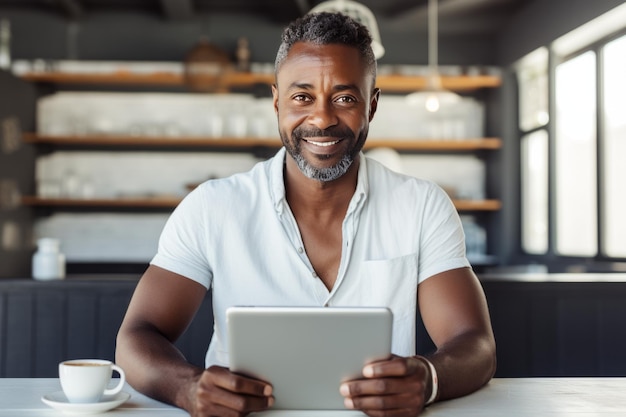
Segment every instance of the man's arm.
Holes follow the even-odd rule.
[[[429,278],[419,285],[417,296],[421,315],[426,328],[437,348],[436,352],[428,358],[435,367],[439,382],[437,399],[449,399],[468,394],[480,388],[492,378],[496,364],[495,343],[484,293],[478,280],[470,268],[461,268],[441,273]],[[394,357],[389,360],[369,364],[364,369],[364,379],[342,384],[341,391],[346,398],[346,407],[360,409],[370,416],[418,416],[432,391],[432,375],[426,362],[418,357],[405,358]]]
[[[496,347],[486,300],[482,287],[478,279],[470,268],[462,268],[436,275],[423,282],[418,289],[418,300],[421,315],[426,328],[437,349],[435,353],[428,358],[434,365],[439,378],[439,388],[438,399],[451,399],[471,393],[485,385],[494,375],[496,368]]]
[[[218,415],[241,416],[253,411],[263,410],[272,404],[271,386],[263,382],[235,375],[225,368],[215,366],[205,370],[190,364],[173,344],[190,324],[205,296],[206,290],[203,286],[182,276],[151,265],[141,279],[135,291],[117,337],[116,362],[125,370],[129,384],[139,391],[149,396],[185,409],[193,416]]]

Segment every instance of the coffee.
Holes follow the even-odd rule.
[[[84,362],[83,362],[66,362],[65,365],[70,366],[109,366],[109,364],[105,363]]]

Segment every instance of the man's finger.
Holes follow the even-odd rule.
[[[197,388],[197,410],[203,410],[201,414],[214,415],[232,415],[232,411],[237,415],[242,415],[254,411],[264,410],[273,405],[274,399],[271,395],[271,386],[265,382],[231,373],[227,368],[217,367],[211,367],[202,374]],[[228,410],[228,414],[223,412],[215,414],[216,409]]]
[[[201,379],[207,378],[207,382],[211,383],[218,387],[222,388],[227,391],[240,394],[244,394],[261,397],[268,397],[272,395],[272,387],[269,383],[256,379],[232,373],[226,368],[216,366],[212,366],[204,372]]]
[[[424,384],[416,379],[394,378],[379,378],[375,379],[368,379],[351,381],[343,383],[340,387],[340,393],[346,397],[353,397],[369,395],[380,395],[397,394],[405,392],[409,392],[418,393],[424,390]]]
[[[411,375],[417,372],[421,369],[425,371],[423,363],[419,359],[413,358],[392,357],[391,359],[383,361],[373,362],[364,366],[363,371],[363,375],[367,378],[392,377]]]

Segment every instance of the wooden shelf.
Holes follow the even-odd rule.
[[[501,202],[498,200],[489,199],[491,200],[453,200],[453,202],[458,211],[496,211],[501,209]]]
[[[250,137],[240,138],[183,137],[146,137],[124,136],[71,136],[41,135],[25,132],[22,136],[24,142],[33,144],[46,145],[88,147],[92,146],[131,147],[177,147],[232,148],[244,148],[263,147],[278,148],[283,145],[278,138],[254,138]],[[397,139],[379,139],[373,138],[367,140],[364,148],[369,149],[379,147],[388,147],[399,150],[430,151],[465,151],[499,149],[502,141],[498,138],[484,138],[457,140]]]
[[[20,203],[24,206],[58,208],[62,207],[83,208],[154,208],[173,209],[180,203],[181,198],[173,196],[143,197],[98,198],[83,199],[63,198],[45,198],[34,196],[23,196]],[[460,211],[498,211],[501,207],[501,203],[497,200],[484,200],[480,201],[468,200],[453,200],[455,207]]]
[[[185,82],[184,75],[179,73],[169,73],[165,72],[147,73],[117,72],[97,74],[52,72],[34,72],[21,75],[22,79],[31,82],[59,84],[93,85],[119,85],[158,86],[173,87],[184,86]],[[500,76],[484,75],[472,76],[463,75],[459,76],[441,76],[442,87],[454,91],[470,91],[485,88],[495,88],[501,86],[501,80]],[[408,92],[422,89],[426,87],[426,78],[422,76],[381,75],[377,76],[377,86],[384,92]],[[224,89],[239,87],[248,87],[258,84],[272,85],[275,81],[274,73],[240,73],[234,72],[223,75],[221,82]]]
[[[123,72],[103,73],[89,73],[37,72],[24,74],[20,77],[26,81],[42,83],[63,84],[128,85],[161,86],[183,86],[185,83],[185,78],[183,74],[177,73],[159,72],[142,74],[142,73]],[[231,73],[223,76],[221,82],[226,87],[234,87],[239,86],[244,87],[259,84],[272,84],[274,81],[274,74],[240,73]]]
[[[483,88],[496,88],[501,86],[501,78],[497,76],[484,75],[472,76],[460,75],[462,76],[441,76],[442,87],[449,90],[462,92],[463,91],[471,91]],[[384,92],[410,92],[416,90],[420,90],[426,88],[426,77],[420,76],[382,75],[377,77],[377,86]]]
[[[44,145],[71,146],[88,147],[92,146],[131,147],[195,147],[218,148],[231,148],[268,147],[279,148],[282,144],[279,139],[273,138],[253,138],[249,137],[237,138],[188,137],[144,137],[117,135],[90,135],[84,136],[56,135],[40,135],[33,133],[23,133],[22,137],[24,142],[33,144]]]
[[[34,196],[23,196],[21,200],[21,204],[26,206],[41,207],[66,207],[89,208],[165,208],[169,209],[177,206],[182,198],[172,196],[144,197],[98,198],[82,199],[68,198],[45,198]]]
[[[437,140],[423,139],[381,139],[373,138],[366,141],[364,148],[367,149],[378,147],[389,147],[398,150],[435,151],[471,151],[484,149],[485,150],[493,150],[501,148],[503,142],[498,138],[481,138]]]

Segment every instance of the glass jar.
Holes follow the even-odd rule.
[[[32,260],[32,274],[34,279],[39,280],[52,280],[65,278],[65,256],[60,250],[60,242],[58,239],[50,238],[42,238],[37,241],[38,250],[34,253]]]

